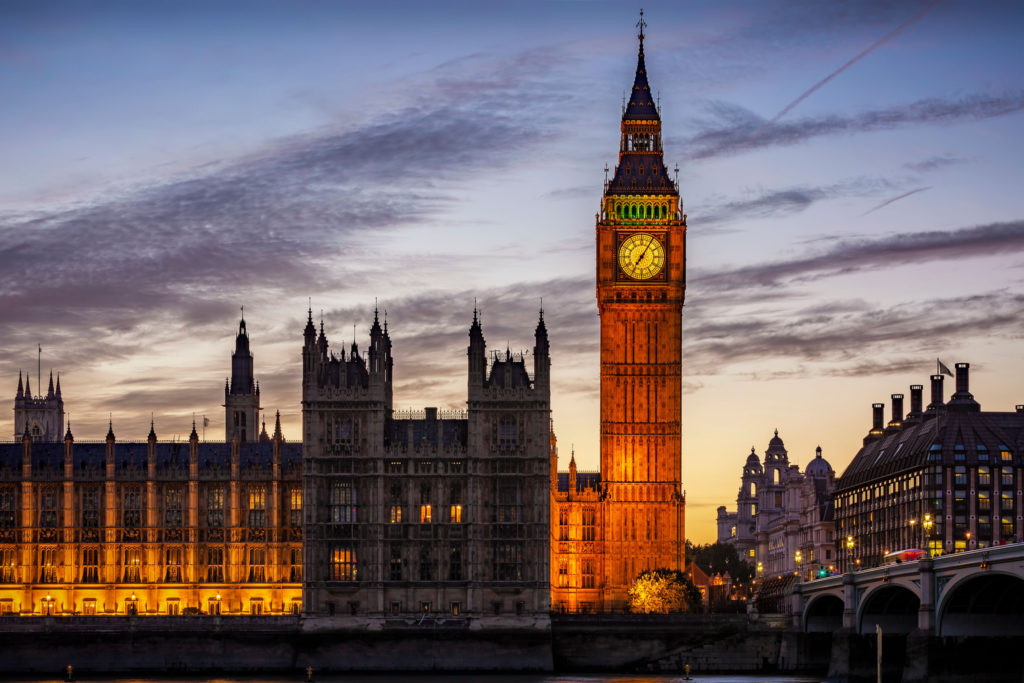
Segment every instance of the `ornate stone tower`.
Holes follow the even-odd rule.
[[[669,176],[663,160],[660,116],[648,83],[643,46],[645,24],[641,14],[638,63],[632,92],[622,116],[620,155],[613,179],[607,183],[596,225],[597,298],[601,322],[601,477],[606,499],[605,536],[605,608],[619,607],[632,580],[646,568],[684,568],[684,500],[681,490],[681,319],[685,285],[685,219],[676,183]]]
[[[249,340],[246,329],[246,324],[243,316],[240,321],[235,350],[232,356],[232,375],[225,385],[225,438],[228,443],[236,438],[240,442],[256,441],[259,427],[260,393],[258,383],[254,381],[253,366],[253,356],[249,348]]]
[[[32,394],[29,375],[25,375],[24,387],[21,374],[19,371],[19,381],[15,399],[14,412],[14,439],[20,441],[27,432],[33,441],[58,442],[62,440],[64,432],[64,408],[62,399],[59,374],[55,388],[53,374],[51,370],[47,394],[34,396]]]

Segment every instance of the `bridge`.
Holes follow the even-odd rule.
[[[797,584],[792,597],[793,627],[804,632],[834,632],[840,629],[859,634],[873,634],[877,624],[888,634],[908,634],[915,631],[934,636],[1024,636],[1024,543],[1015,543],[856,571]]]

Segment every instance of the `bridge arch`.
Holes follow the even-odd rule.
[[[947,586],[940,600],[937,611],[938,636],[980,635],[989,636],[1024,636],[1024,621],[1021,617],[1024,612],[1024,579],[1014,574],[995,571],[988,571],[982,574],[974,574],[953,582]]]
[[[808,604],[804,612],[804,632],[833,632],[842,628],[844,605],[842,597],[839,595],[828,593],[813,598]]]
[[[920,607],[920,598],[916,591],[909,587],[898,583],[884,583],[872,589],[861,599],[857,623],[859,633],[874,633],[876,625],[880,625],[886,634],[906,634],[916,629],[918,624],[918,614]]]

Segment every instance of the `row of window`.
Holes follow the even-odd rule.
[[[168,615],[193,614],[200,613],[198,606],[182,608],[180,598],[166,598],[163,612]],[[39,613],[44,616],[54,616],[62,613],[63,605],[59,605],[56,599],[42,599],[39,604]],[[80,604],[81,615],[90,616],[106,612],[98,612],[96,598],[84,598]],[[123,615],[139,615],[139,599],[135,597],[123,599]],[[260,615],[265,613],[264,598],[249,598],[247,614]],[[214,615],[222,614],[222,600],[218,597],[208,597],[207,614]],[[301,599],[294,598],[287,604],[281,603],[280,608],[282,612],[286,610],[295,616],[301,613]],[[13,599],[0,599],[0,617],[15,614]],[[66,613],[77,614],[76,608],[73,603]],[[115,614],[119,612],[116,604],[113,609]]]
[[[417,570],[414,576],[421,581],[435,581],[441,579],[438,552],[442,550],[447,554],[445,581],[465,581],[463,546],[457,542],[436,548],[433,544],[420,544],[417,556]],[[523,579],[523,544],[519,542],[500,542],[494,545],[494,576],[496,581],[519,581]],[[331,547],[329,556],[328,581],[356,581],[360,579],[355,546],[347,544],[336,544]],[[402,544],[392,543],[388,548],[387,581],[401,581],[410,579],[405,570],[408,563],[404,557]]]
[[[221,547],[207,547],[200,550],[201,574],[207,583],[223,583],[225,574],[225,549]],[[38,583],[49,584],[63,582],[61,557],[56,548],[43,548],[38,549]],[[79,550],[80,583],[99,583],[103,580],[101,569],[103,565],[101,550],[96,547],[86,547]],[[143,579],[143,553],[141,548],[131,547],[122,549],[120,576],[123,583],[141,583]],[[164,548],[161,582],[175,583],[184,581],[183,563],[184,549],[180,547]],[[246,581],[256,583],[266,583],[267,548],[263,547],[250,547],[247,552]],[[0,549],[0,583],[20,583],[16,550],[12,548]],[[286,574],[279,579],[295,582],[302,580],[302,549],[297,547],[287,549],[285,557],[287,565]]]
[[[39,489],[37,496],[38,528],[56,528],[61,526],[60,490],[54,486]],[[79,527],[87,529],[101,527],[101,493],[99,487],[84,487],[79,490]],[[130,488],[122,491],[120,520],[122,528],[133,529],[142,527],[144,516],[143,494],[140,488]],[[162,527],[168,529],[180,529],[184,523],[184,490],[178,487],[168,487],[163,492]],[[249,528],[265,528],[267,496],[265,486],[260,485],[247,488],[244,522]],[[225,489],[221,487],[206,488],[205,522],[208,528],[223,528],[225,523]],[[20,516],[15,489],[5,486],[0,492],[0,528],[18,528]],[[302,490],[298,486],[287,490],[287,523],[295,528],[302,525]]]

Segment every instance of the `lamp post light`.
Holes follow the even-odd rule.
[[[802,555],[801,550],[797,549],[795,552],[794,559],[795,559],[797,574],[799,575],[801,571]]]
[[[971,532],[967,531],[965,535],[966,539],[966,546],[965,550],[970,550],[971,548]]]
[[[910,544],[916,544],[917,538],[915,532],[915,527],[917,523],[916,519],[909,519],[910,533]]]
[[[854,539],[852,535],[848,535],[845,543],[848,555],[847,558],[848,568],[852,569],[853,563],[852,556],[855,544]]]
[[[925,514],[922,523],[922,527],[924,531],[926,548],[924,549],[928,552],[929,558],[932,554],[931,547],[930,535],[934,522],[930,513],[929,514]]]

